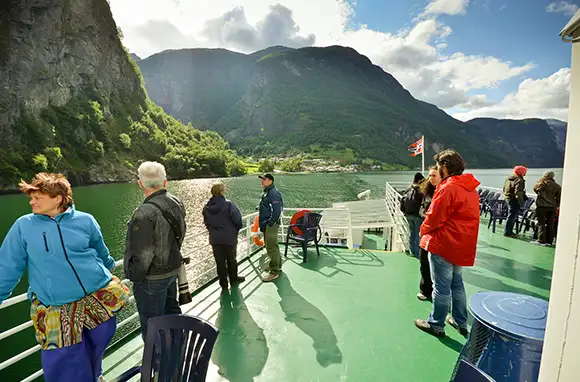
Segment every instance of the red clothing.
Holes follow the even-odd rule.
[[[475,259],[480,217],[479,196],[476,190],[480,183],[471,173],[446,178],[436,189],[431,205],[420,230],[421,239],[420,246],[431,253],[439,255],[449,262],[459,266],[473,266]]]

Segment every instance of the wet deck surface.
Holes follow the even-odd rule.
[[[448,381],[465,339],[451,328],[446,328],[448,338],[438,339],[415,329],[413,319],[428,317],[431,303],[418,301],[419,261],[403,254],[377,251],[322,248],[318,259],[314,249],[309,250],[309,262],[302,265],[300,249],[294,249],[283,266],[284,274],[273,283],[262,283],[259,277],[260,253],[241,265],[241,270],[248,280],[228,295],[220,295],[220,288],[215,284],[204,290],[184,312],[202,317],[215,323],[221,330],[214,349],[207,380],[240,382],[261,381],[400,381],[429,382]],[[493,234],[481,225],[476,266],[465,270],[464,277],[468,296],[483,290],[511,291],[548,299],[554,254],[554,248],[539,247],[522,240],[505,238],[499,233]],[[112,378],[141,361],[142,341],[138,336],[110,354],[104,360],[105,378]]]

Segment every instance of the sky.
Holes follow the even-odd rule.
[[[143,58],[167,49],[192,48],[223,48],[247,54],[276,44],[291,47],[340,45],[352,47],[393,76],[416,98],[436,105],[454,117],[463,121],[478,117],[511,118],[552,118],[567,121],[570,75],[571,44],[562,42],[559,33],[580,6],[579,0],[276,0],[109,0],[115,21],[123,33],[123,44],[132,52]]]

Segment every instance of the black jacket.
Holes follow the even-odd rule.
[[[237,206],[222,196],[213,196],[204,207],[202,212],[205,224],[209,232],[209,241],[211,245],[226,245],[237,246],[238,231],[243,227],[241,214]]]
[[[177,242],[175,235],[170,224],[165,218],[159,208],[148,202],[152,201],[171,214],[175,220],[179,223],[183,241],[186,232],[185,213],[185,208],[179,199],[163,189],[150,195],[135,211],[128,226],[124,259],[124,268],[126,276],[132,281],[138,281],[146,279],[155,279],[164,278],[176,274],[182,263],[182,258],[180,250],[182,242]]]

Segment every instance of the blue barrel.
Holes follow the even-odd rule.
[[[475,319],[474,326],[471,333],[486,331],[486,336],[480,336],[480,341],[485,338],[485,343],[480,344],[481,353],[475,363],[478,368],[484,371],[497,381],[514,382],[537,382],[539,373],[548,308],[548,301],[525,295],[505,292],[481,292],[472,296],[470,300],[470,310]]]

